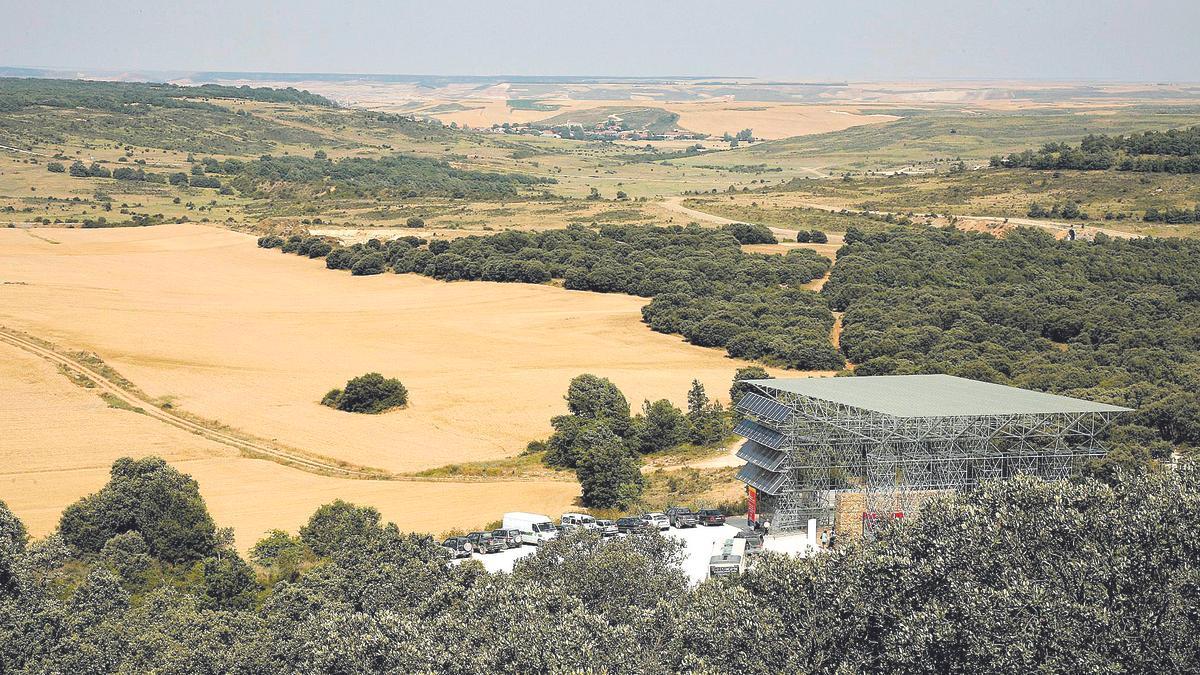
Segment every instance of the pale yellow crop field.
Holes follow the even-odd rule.
[[[0,414],[0,495],[37,537],[54,530],[63,508],[104,485],[111,462],[118,457],[158,455],[195,478],[218,525],[234,528],[238,548],[245,551],[268,530],[278,528],[295,532],[318,506],[338,498],[378,508],[386,519],[397,522],[402,529],[436,533],[452,528],[477,528],[505,511],[521,509],[556,515],[571,508],[579,489],[573,482],[551,481],[536,483],[479,482],[475,483],[352,480],[315,475],[266,461],[240,457],[234,450],[130,411],[111,408],[92,391],[75,385],[40,358],[0,342],[0,388],[5,394]]]
[[[533,123],[566,113],[608,107],[658,107],[679,114],[678,128],[719,136],[726,132],[734,133],[745,128],[751,128],[757,138],[774,139],[843,130],[851,127],[899,119],[891,115],[861,112],[854,105],[787,104],[738,100],[723,98],[707,101],[663,101],[637,98],[620,100],[546,99],[540,103],[559,107],[551,112],[510,108],[506,100],[476,99],[429,101],[426,107],[416,110],[417,114],[427,114],[444,122],[479,128],[504,123]],[[463,110],[443,110],[448,106],[462,106]]]
[[[678,337],[654,333],[640,322],[641,297],[568,291],[549,286],[471,282],[450,284],[412,275],[357,277],[324,269],[322,262],[257,248],[251,236],[194,224],[104,230],[0,229],[0,323],[72,349],[93,351],[152,397],[258,437],[320,455],[395,472],[408,472],[458,462],[509,457],[521,451],[529,440],[548,435],[550,417],[565,412],[562,394],[572,376],[589,371],[615,380],[636,408],[643,398],[670,398],[682,406],[690,380],[698,377],[715,397],[724,398],[734,370],[743,363],[726,358],[720,351],[687,345]],[[323,392],[369,370],[400,378],[411,391],[409,408],[378,416],[352,415],[318,405]],[[15,437],[18,447],[32,446]]]

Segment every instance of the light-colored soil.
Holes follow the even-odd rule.
[[[573,482],[549,481],[534,483],[483,482],[471,483],[355,480],[315,475],[267,461],[239,457],[234,450],[132,411],[109,408],[95,391],[75,385],[44,360],[5,343],[0,343],[0,391],[5,392],[0,422],[0,499],[8,504],[36,536],[46,535],[56,527],[62,508],[105,484],[112,460],[122,456],[158,455],[195,478],[218,525],[234,527],[238,548],[244,551],[273,527],[295,531],[319,505],[338,498],[374,506],[404,530],[440,532],[453,527],[468,528],[481,526],[508,510],[526,510],[554,515],[570,509],[579,489]]]
[[[0,322],[72,349],[91,350],[152,397],[256,436],[343,461],[395,471],[413,471],[449,463],[511,456],[549,431],[548,418],[565,410],[561,397],[571,377],[585,371],[611,377],[636,405],[644,398],[670,398],[681,404],[691,378],[700,377],[712,395],[723,398],[738,363],[715,350],[689,346],[677,337],[653,333],[639,321],[642,298],[566,291],[548,286],[478,283],[448,284],[410,274],[359,278],[323,269],[323,263],[256,248],[249,236],[197,224],[106,230],[0,230]],[[410,408],[378,416],[357,416],[318,405],[324,391],[368,370],[402,378],[413,396]]]
[[[756,138],[773,139],[837,131],[855,126],[896,120],[894,115],[861,113],[853,107],[735,100],[730,98],[708,101],[658,101],[649,99],[597,100],[547,99],[540,102],[560,106],[554,111],[534,111],[509,108],[506,99],[473,99],[429,101],[422,110],[431,110],[429,114],[445,123],[465,124],[475,128],[488,127],[494,124],[536,122],[574,111],[584,111],[600,108],[658,107],[679,114],[678,128],[720,136],[726,132],[733,133],[751,127]],[[438,108],[455,102],[467,109],[437,112]]]

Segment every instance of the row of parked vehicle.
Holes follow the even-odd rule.
[[[479,531],[446,539],[442,544],[454,558],[467,558],[474,552],[484,554],[498,552],[528,544],[536,546],[558,537],[561,533],[579,529],[596,529],[605,537],[656,532],[676,528],[686,528],[700,526],[723,525],[726,517],[717,509],[704,509],[694,512],[685,507],[674,507],[661,514],[657,512],[619,518],[615,520],[597,519],[588,514],[572,513],[564,514],[556,525],[546,515],[518,512],[504,513],[501,528],[490,531]]]

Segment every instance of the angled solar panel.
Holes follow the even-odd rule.
[[[771,471],[778,471],[787,457],[786,453],[760,444],[752,440],[747,440],[737,452],[737,457],[745,460],[750,463]]]
[[[786,474],[773,472],[752,464],[748,464],[739,471],[737,478],[741,481],[768,495],[778,495],[782,486],[786,479]]]
[[[786,440],[784,436],[778,432],[758,424],[748,419],[743,419],[733,430],[735,434],[754,441],[762,445],[775,449],[783,449],[786,445]]]
[[[763,419],[785,425],[793,412],[790,408],[760,395],[752,393],[746,393],[737,404],[738,409]]]

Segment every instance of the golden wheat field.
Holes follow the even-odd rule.
[[[669,398],[682,405],[691,378],[701,378],[712,394],[723,399],[737,363],[715,350],[691,346],[672,336],[653,333],[639,321],[643,299],[521,284],[446,283],[412,275],[357,277],[324,269],[323,263],[256,247],[253,236],[187,223],[150,228],[0,230],[0,324],[53,342],[62,350],[90,350],[157,401],[276,443],[347,462],[399,472],[516,455],[530,439],[546,437],[551,416],[565,412],[562,396],[571,377],[586,371],[613,378],[636,407],[643,398]],[[374,504],[403,527],[432,531],[480,524],[481,515],[514,509],[562,512],[578,494],[576,483],[442,483],[367,481],[322,477],[266,461],[238,458],[232,450],[132,412],[109,408],[94,392],[76,385],[48,364],[7,344],[3,347],[3,387],[18,404],[4,406],[0,495],[40,534],[52,528],[62,507],[103,484],[110,460],[122,455],[160,454],[196,477],[218,521],[236,528],[243,548],[270,526],[298,526],[317,505],[338,497]],[[381,415],[352,415],[318,405],[323,392],[369,370],[400,378],[410,390],[410,407]]]
[[[218,525],[234,527],[238,549],[245,550],[272,528],[297,529],[318,506],[338,498],[379,508],[384,517],[406,530],[439,532],[452,528],[473,528],[507,510],[526,509],[555,515],[569,509],[579,490],[573,482],[547,481],[538,483],[486,482],[473,483],[355,480],[315,475],[263,460],[240,457],[234,449],[161,423],[135,412],[111,408],[92,391],[75,385],[44,361],[19,349],[0,343],[0,389],[6,393],[0,411],[0,498],[10,506],[37,537],[54,530],[63,507],[104,485],[111,462],[118,457],[158,455],[195,478]]]

